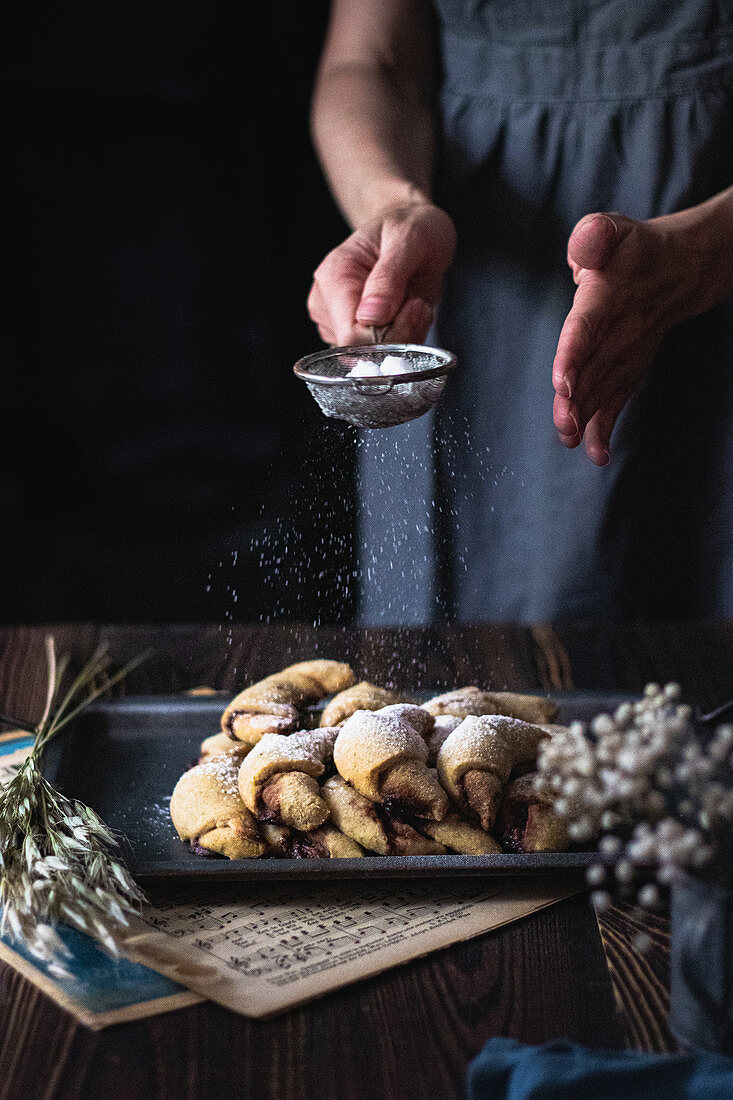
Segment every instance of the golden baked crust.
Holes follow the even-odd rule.
[[[419,824],[420,831],[442,844],[448,849],[461,854],[474,855],[496,854],[502,851],[501,845],[491,836],[481,828],[457,812],[450,812],[440,822],[423,822]]]
[[[317,780],[310,775],[299,771],[277,773],[266,780],[261,789],[257,814],[259,820],[273,821],[306,832],[315,829],[326,821],[329,815],[328,807],[321,797]]]
[[[342,832],[360,844],[363,848],[381,855],[419,855],[444,854],[446,849],[438,842],[419,833],[410,825],[389,815],[382,806],[373,802],[353,789],[340,775],[334,775],[323,784],[322,793],[330,809],[332,823]]]
[[[226,755],[231,755],[242,761],[252,746],[233,740],[225,733],[218,733],[204,739],[200,747],[200,764],[217,756]]]
[[[418,712],[420,707],[389,707],[377,712],[357,711],[341,727],[334,748],[334,762],[340,775],[361,794],[372,801],[386,804],[398,810],[405,809],[418,815],[438,820],[448,811],[448,800],[439,783],[426,766],[428,750],[423,738],[414,725],[410,724],[404,710]]]
[[[538,742],[563,728],[552,724],[558,708],[544,697],[505,692],[486,692],[473,685],[438,695],[422,706],[366,680],[356,684],[352,670],[344,663],[321,659],[296,663],[240,692],[222,715],[223,732],[201,742],[201,762],[180,778],[171,798],[171,814],[177,831],[197,852],[220,854],[236,860],[261,856],[296,858],[353,858],[365,855],[492,854],[503,850],[489,829],[512,851],[560,851],[568,847],[567,830],[547,799],[534,792],[531,775],[517,777],[524,767],[535,767]],[[334,692],[317,729],[304,729],[305,721],[318,720],[309,705]],[[323,782],[332,763],[339,771]]]
[[[172,794],[170,808],[173,823],[181,839],[190,841],[195,849],[217,853],[232,859],[256,858],[265,851],[266,845],[260,835],[254,817],[244,804],[239,794],[237,783],[239,761],[226,754],[195,766],[181,776]]]
[[[565,851],[570,845],[565,821],[554,811],[552,799],[534,789],[535,773],[528,773],[512,781],[505,788],[497,822],[497,830],[503,845],[508,851],[523,852],[548,852]]]
[[[355,677],[350,665],[340,662],[319,659],[295,664],[252,685],[238,694],[227,707],[222,716],[222,730],[231,737],[251,745],[255,744],[267,733],[289,734],[301,725],[301,708],[334,692],[340,692],[354,683]]]
[[[276,821],[306,831],[323,823],[328,818],[328,809],[320,796],[316,780],[323,775],[326,764],[330,762],[338,730],[333,727],[301,732],[287,736],[266,734],[245,758],[239,770],[238,783],[241,796],[246,806],[259,818]]]
[[[473,715],[503,715],[536,724],[552,722],[559,712],[557,704],[543,696],[510,692],[490,692],[484,691],[475,686],[468,686],[436,696],[422,706],[434,715],[452,715],[463,718]]]
[[[446,739],[439,752],[437,760],[437,770],[442,785],[457,805],[466,812],[478,817],[483,828],[488,831],[493,826],[501,799],[502,790],[510,775],[513,767],[523,761],[535,759],[539,742],[548,735],[540,727],[515,719],[494,715],[468,716]]]
[[[326,847],[330,858],[358,858],[366,856],[364,850],[360,844],[330,823],[326,823],[313,831],[311,835],[315,841]]]
[[[390,704],[410,701],[408,696],[378,686],[367,681],[361,681],[339,693],[325,706],[320,722],[321,726],[338,726],[358,710],[378,710]]]

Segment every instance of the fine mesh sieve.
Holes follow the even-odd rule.
[[[436,405],[442,394],[449,374],[456,366],[456,356],[442,349],[410,344],[376,344],[372,346],[336,347],[309,355],[299,360],[293,368],[296,375],[303,380],[325,415],[365,428],[383,428],[395,426],[421,416]],[[395,356],[403,360],[408,373],[380,374],[378,369],[387,356]],[[346,377],[357,362],[362,366],[373,362],[375,370],[374,376]]]

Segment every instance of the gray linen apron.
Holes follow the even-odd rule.
[[[625,411],[612,439],[612,465],[595,469],[581,450],[567,451],[558,443],[552,421],[551,369],[558,336],[575,290],[566,261],[567,238],[577,219],[594,210],[616,210],[640,220],[696,204],[733,183],[733,0],[650,0],[436,0],[443,74],[439,105],[442,125],[436,198],[455,218],[460,243],[431,340],[456,352],[461,363],[434,418],[364,437],[360,445],[362,621],[425,622],[445,616],[464,621],[526,621],[567,618],[733,616],[733,300],[671,331],[642,392]]]

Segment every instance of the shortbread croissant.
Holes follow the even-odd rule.
[[[333,757],[338,772],[361,794],[392,809],[398,814],[404,812],[439,821],[448,810],[448,799],[436,777],[427,767],[428,750],[425,741],[414,725],[409,723],[403,712],[397,714],[392,707],[377,712],[357,711],[341,727],[336,740]],[[417,712],[421,708],[408,708]]]
[[[329,858],[357,858],[364,857],[365,853],[363,848],[359,843],[332,824],[328,822],[313,831],[310,835],[317,844],[326,847]]]
[[[322,794],[328,805],[333,825],[364,848],[381,855],[421,855],[444,854],[446,850],[440,843],[419,833],[410,825],[389,815],[381,805],[372,801],[352,788],[339,774],[328,779],[321,788]]]
[[[503,849],[487,832],[457,812],[450,812],[439,822],[419,822],[420,831],[455,852],[468,855],[487,855],[500,853]]]
[[[551,798],[536,791],[534,787],[535,773],[529,773],[512,781],[505,789],[497,821],[497,830],[502,842],[508,850],[518,852],[564,851],[568,848],[569,840],[565,822],[554,810]]]
[[[220,755],[231,755],[235,757],[241,762],[250,750],[251,746],[232,740],[226,733],[219,733],[206,738],[201,742],[199,764]]]
[[[558,707],[553,701],[542,696],[509,692],[491,692],[483,691],[475,686],[468,686],[436,696],[424,704],[424,708],[434,715],[448,714],[463,718],[472,715],[502,715],[537,724],[552,722],[558,713]]]
[[[357,858],[365,856],[363,848],[355,841],[330,824],[325,824],[308,833],[299,832],[285,826],[272,823],[260,823],[260,829],[267,844],[267,855],[276,857],[305,859],[316,858]]]
[[[192,848],[202,854],[211,853],[223,855],[231,859],[242,859],[258,857],[266,851],[266,844],[260,835],[255,818],[240,797],[237,783],[239,762],[227,754],[195,766],[181,776],[172,794],[170,808],[173,823],[181,839],[190,841]]]
[[[329,816],[328,807],[321,797],[317,780],[324,772],[326,764],[330,763],[338,729],[323,729],[303,731],[286,736],[274,734],[266,734],[245,758],[239,771],[239,791],[246,806],[261,820],[277,822],[307,832],[323,824]]]
[[[321,727],[339,726],[357,710],[378,710],[390,704],[410,701],[407,696],[378,686],[366,681],[362,681],[347,688],[335,696],[324,708],[320,723]]]
[[[401,702],[382,707],[379,712],[383,716],[387,717],[392,716],[397,718],[411,726],[426,742],[435,724],[435,717],[423,707],[413,703]]]
[[[542,728],[520,720],[501,716],[468,716],[447,738],[440,749],[437,760],[437,771],[443,787],[461,809],[478,817],[484,830],[490,830],[495,821],[502,794],[502,789],[508,780],[513,767],[523,761],[535,759],[539,743],[548,734]]]
[[[341,691],[354,683],[355,677],[348,664],[329,660],[314,660],[295,664],[249,687],[237,695],[225,710],[221,720],[223,731],[234,739],[253,745],[266,733],[289,734],[302,726],[301,713],[302,708],[332,693]]]

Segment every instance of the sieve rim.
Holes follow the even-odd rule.
[[[293,369],[296,376],[307,383],[355,388],[357,384],[378,380],[382,382],[391,381],[394,386],[409,384],[413,382],[441,377],[450,373],[457,366],[457,357],[452,353],[440,348],[430,346],[409,344],[381,344],[377,345],[353,345],[333,347],[325,351],[320,351],[304,356],[294,364]],[[407,351],[443,357],[444,361],[429,368],[404,374],[386,375],[378,374],[353,377],[337,377],[320,375],[310,372],[309,366],[326,358],[343,354],[374,353],[376,349],[387,354]]]

